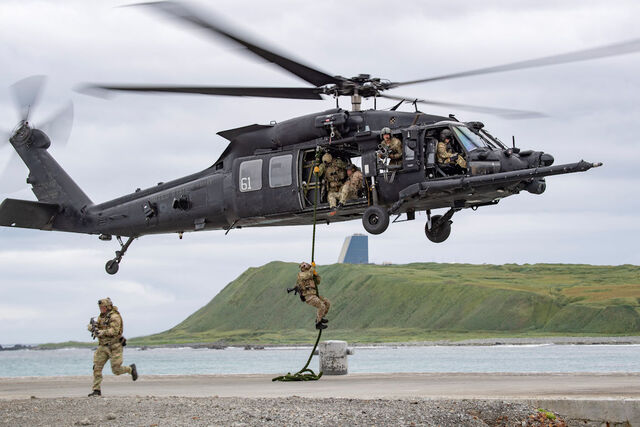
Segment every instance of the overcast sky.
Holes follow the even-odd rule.
[[[66,148],[53,143],[50,151],[95,203],[207,168],[219,157],[228,142],[215,132],[254,123],[267,123],[332,108],[335,101],[278,100],[177,95],[122,94],[107,100],[76,93],[73,88],[84,82],[205,85],[308,86],[303,81],[220,40],[142,8],[120,8],[122,1],[3,1],[0,5],[0,129],[11,130],[19,120],[7,87],[28,75],[45,74],[50,77],[41,103],[31,118],[37,126],[71,98],[75,106],[74,128]],[[383,235],[368,237],[371,262],[539,263],[640,264],[638,209],[638,120],[640,116],[640,53],[614,58],[403,87],[389,94],[545,112],[548,118],[512,121],[481,114],[426,107],[422,111],[445,115],[454,111],[461,120],[482,120],[491,132],[508,142],[514,134],[519,147],[553,153],[557,164],[583,160],[604,162],[604,167],[579,174],[547,178],[547,191],[539,197],[526,193],[502,201],[498,206],[455,214],[451,237],[443,244],[430,243],[424,235],[424,213],[414,221],[391,225]],[[262,2],[236,1],[203,2],[199,7],[234,24],[264,43],[330,74],[349,76],[366,73],[398,82],[594,47],[639,38],[640,3],[633,1],[532,1],[408,1],[392,3],[385,1]],[[311,226],[185,234],[183,241],[175,235],[143,237],[133,243],[116,276],[107,276],[104,265],[118,247],[116,241],[102,242],[95,236],[0,228],[0,344],[90,340],[85,325],[97,312],[97,300],[109,295],[124,315],[126,335],[132,337],[169,329],[205,303],[245,269],[275,260],[298,262],[311,258]],[[334,264],[346,235],[365,232],[359,220],[346,223],[319,226],[316,256],[318,264]],[[0,196],[36,200],[27,188]],[[9,161],[10,144],[0,145],[0,167]],[[378,108],[389,108],[394,102],[379,101]],[[12,175],[25,179],[25,167]],[[372,100],[365,100],[363,107],[372,108]]]

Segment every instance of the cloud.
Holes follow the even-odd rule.
[[[39,311],[29,307],[12,305],[2,303],[4,304],[0,304],[0,321],[4,322],[9,321],[23,321],[40,319],[43,317],[43,313],[39,312]]]
[[[50,77],[40,105],[32,114],[36,125],[69,98],[75,102],[75,123],[68,146],[63,150],[54,140],[50,152],[96,203],[210,167],[227,145],[215,132],[253,123],[268,123],[334,107],[335,100],[307,101],[189,96],[119,95],[106,101],[73,92],[77,84],[91,82],[269,86],[308,86],[305,82],[214,37],[138,8],[120,8],[126,1],[89,2],[73,0],[62,3],[16,0],[0,2],[0,61],[7,66],[0,78],[0,129],[12,129],[18,121],[8,87],[27,75],[45,73]],[[522,149],[533,148],[554,154],[557,164],[584,160],[605,162],[604,166],[579,175],[549,177],[547,190],[541,197],[524,193],[501,201],[497,206],[456,213],[450,240],[434,245],[424,237],[425,214],[419,214],[415,221],[392,224],[385,234],[369,237],[371,259],[376,262],[560,262],[605,264],[640,263],[637,188],[636,163],[640,157],[636,123],[640,113],[640,53],[593,61],[400,87],[392,93],[420,98],[540,111],[550,115],[545,120],[511,121],[480,114],[454,111],[461,120],[483,120],[489,130],[509,144],[513,134]],[[583,49],[640,37],[635,21],[640,12],[638,2],[564,1],[550,3],[492,0],[472,5],[466,1],[408,1],[393,7],[383,1],[304,3],[282,0],[266,3],[224,0],[215,3],[199,1],[197,5],[246,30],[267,45],[329,73],[349,76],[366,73],[398,82]],[[150,333],[171,327],[204,304],[245,269],[277,259],[296,263],[311,256],[311,226],[189,233],[181,241],[175,235],[142,237],[131,246],[116,277],[106,276],[103,266],[119,247],[115,241],[103,242],[92,236],[0,228],[0,316],[14,316],[0,326],[0,341],[15,343],[88,338],[84,327],[89,317],[97,315],[96,300],[109,294],[123,312],[128,336]],[[348,222],[317,226],[316,259],[321,264],[335,263],[345,235],[364,231],[359,220]],[[43,327],[41,317],[54,307],[57,328]],[[452,112],[446,108],[422,107],[425,112],[447,115]],[[35,200],[28,189],[10,196]],[[10,150],[0,148],[1,166]],[[378,107],[389,107],[395,103],[378,100]],[[349,107],[349,99],[340,99],[341,107]],[[364,100],[365,109],[372,107],[372,100]]]

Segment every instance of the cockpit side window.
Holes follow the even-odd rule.
[[[452,126],[454,133],[457,138],[467,151],[472,151],[476,149],[481,148],[487,147],[487,143],[480,137],[465,127],[459,126]]]

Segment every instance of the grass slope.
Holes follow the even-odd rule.
[[[527,265],[483,265],[420,263],[405,265],[360,265],[336,264],[317,268],[322,278],[320,293],[332,301],[327,338],[364,342],[380,342],[515,336],[587,335],[640,335],[640,267],[545,264]],[[250,268],[228,285],[206,305],[170,330],[156,335],[134,339],[131,343],[150,344],[223,340],[229,342],[284,343],[308,342],[316,335],[313,326],[315,309],[286,294],[285,288],[294,284],[298,268],[294,263],[272,262],[258,268]]]

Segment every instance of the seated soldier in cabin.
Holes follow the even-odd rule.
[[[443,166],[448,169],[458,167],[462,169],[466,169],[467,165],[466,161],[461,154],[453,152],[451,145],[452,139],[452,132],[448,129],[443,129],[440,134],[440,142],[438,142],[436,156],[437,162],[441,167]]]
[[[340,189],[346,177],[346,165],[344,161],[326,152],[323,156],[323,163],[319,166],[320,172],[318,176],[320,177],[324,174],[324,182],[326,183],[327,191],[327,199],[331,208],[336,208],[338,200],[340,196]]]
[[[389,166],[401,167],[402,163],[402,158],[403,154],[402,147],[402,142],[397,137],[392,137],[391,133],[391,129],[388,127],[384,127],[381,131],[381,136],[382,140],[381,145],[386,152],[390,161]],[[383,158],[383,154],[381,152],[378,157]]]
[[[344,206],[348,200],[354,199],[358,197],[359,190],[363,188],[363,184],[364,180],[362,173],[357,166],[351,164],[346,168],[347,174],[347,180],[342,186],[340,190],[340,197],[338,207]]]

